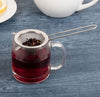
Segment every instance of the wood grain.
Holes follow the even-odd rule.
[[[0,25],[0,97],[55,97],[53,96],[60,97],[100,97],[100,18],[100,2],[94,6],[85,10],[79,12],[69,17],[60,19],[52,18],[46,16],[39,11],[35,5],[32,0],[16,0],[16,1],[18,5],[18,10],[16,14],[9,20],[1,24]],[[24,29],[28,29],[32,28],[39,29],[46,32],[48,34],[50,34],[82,26],[89,25],[91,24],[96,24],[99,26],[96,30],[81,34],[71,36],[67,37],[57,40],[64,44],[66,51],[66,62],[63,67],[63,68],[57,71],[52,71],[50,76],[47,80],[42,83],[34,85],[30,85],[22,84],[18,82],[14,79],[12,75],[11,64],[11,55],[12,37],[14,37],[10,34],[13,32],[17,32]],[[57,62],[57,56],[56,58],[52,61]],[[57,49],[56,52],[58,52]],[[86,0],[89,1],[91,0]]]

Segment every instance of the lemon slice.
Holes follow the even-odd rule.
[[[0,0],[0,16],[3,15],[7,8],[7,5],[6,0]]]

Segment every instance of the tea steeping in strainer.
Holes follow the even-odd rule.
[[[46,33],[39,30],[33,29],[29,29],[21,31],[16,34],[17,33],[12,33],[15,34],[15,38],[14,38],[16,43],[20,46],[22,47],[29,48],[38,48],[43,46],[47,43],[49,43],[47,42],[58,38],[67,37],[68,36],[77,34],[89,31],[97,28],[97,25],[87,25],[89,26],[85,26],[77,28],[76,28],[61,32],[49,35],[46,34]],[[31,38],[34,38],[41,41],[41,44],[38,46],[26,46],[22,44],[29,39]],[[61,35],[59,34],[65,34],[65,35],[58,36],[56,35]],[[64,33],[68,33],[66,32],[72,32],[72,33],[66,34]],[[51,39],[52,36],[57,36],[52,38]],[[71,31],[76,31],[74,32]],[[80,31],[77,31],[78,30]]]
[[[21,31],[14,35],[16,36],[14,38],[16,43],[20,46],[26,48],[38,48],[43,46],[47,43],[48,43],[49,38],[47,34],[46,33],[39,30],[33,29],[29,29]],[[29,39],[33,39],[40,40],[41,41],[41,45],[35,46],[26,46],[22,44],[28,40]]]

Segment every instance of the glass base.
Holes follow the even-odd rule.
[[[49,76],[49,72],[48,72],[44,75],[40,77],[36,78],[25,78],[21,76],[20,76],[14,72],[13,71],[13,75],[16,80],[22,83],[29,84],[35,84],[40,83],[46,80]]]

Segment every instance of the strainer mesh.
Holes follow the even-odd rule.
[[[27,40],[31,38],[34,39],[34,38],[41,41],[42,43],[46,40],[45,39],[43,35],[32,31],[29,32],[20,34],[18,38],[18,42],[22,44],[27,41]]]

